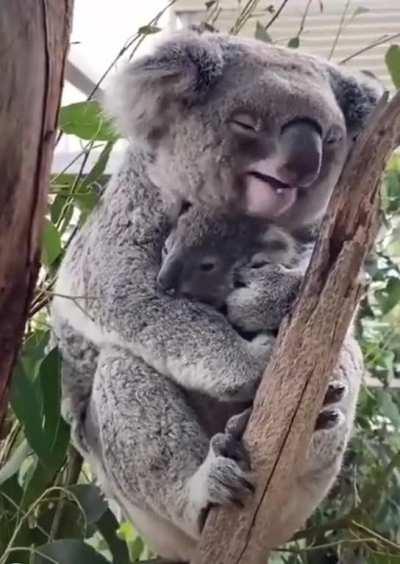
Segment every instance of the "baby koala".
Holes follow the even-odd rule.
[[[162,264],[158,277],[158,285],[162,291],[178,296],[183,296],[206,303],[227,313],[233,325],[240,319],[240,328],[243,329],[243,320],[241,310],[241,302],[245,304],[246,312],[253,302],[256,315],[245,316],[246,331],[257,331],[261,326],[266,330],[274,330],[278,328],[283,318],[289,310],[298,292],[308,261],[304,262],[304,250],[300,243],[287,231],[266,220],[252,217],[238,216],[233,218],[219,214],[203,207],[189,207],[180,217],[166,240],[162,255]],[[263,305],[260,309],[260,285],[262,285]],[[257,291],[258,300],[253,299],[253,291]]]

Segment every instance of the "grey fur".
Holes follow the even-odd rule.
[[[131,64],[117,80],[109,98],[109,108],[132,141],[121,169],[112,179],[96,209],[68,249],[59,273],[51,319],[65,363],[63,386],[66,410],[78,446],[91,462],[105,493],[114,497],[159,554],[175,559],[191,558],[210,501],[230,501],[233,489],[242,497],[236,486],[250,480],[242,466],[220,452],[212,437],[224,431],[229,418],[248,407],[273,341],[268,335],[260,335],[251,343],[241,338],[222,315],[206,305],[164,295],[156,288],[162,246],[184,200],[232,211],[249,209],[251,187],[265,185],[268,198],[278,202],[280,196],[276,190],[287,162],[296,163],[295,175],[306,178],[292,141],[299,135],[315,141],[310,155],[315,163],[307,175],[318,175],[309,186],[296,192],[296,197],[282,214],[272,206],[277,224],[299,227],[322,215],[352,139],[380,95],[360,97],[362,119],[353,120],[350,108],[358,103],[353,94],[347,99],[345,72],[325,62],[254,41],[215,35],[181,34],[167,40],[154,54]],[[331,465],[315,478],[321,464],[320,450],[310,447],[310,468],[299,476],[299,497],[281,515],[299,512],[306,518],[334,479],[352,420],[360,370],[352,364],[356,346],[352,340],[333,379],[350,378],[348,399],[337,406],[345,415],[338,432],[318,429],[312,442],[331,446],[333,436],[338,438],[338,454]],[[237,296],[230,310],[240,309],[238,325],[249,323],[245,300]],[[261,160],[273,174],[263,179],[244,170]],[[250,137],[243,132],[249,117],[258,123]],[[372,80],[364,75],[355,82],[361,93]],[[300,118],[318,122],[318,136],[314,126],[294,123]],[[281,129],[291,127],[282,142]],[[222,471],[225,490],[218,488]]]
[[[271,270],[281,274],[282,299],[286,302],[289,296],[286,286],[285,268],[293,268],[299,261],[302,245],[294,239],[289,232],[264,219],[251,217],[220,214],[203,206],[193,206],[181,215],[168,237],[163,249],[162,264],[158,277],[159,287],[171,295],[184,296],[210,304],[217,308],[224,305],[228,296],[236,286],[241,285],[240,265],[249,264],[254,269],[266,264],[271,265]],[[281,308],[277,300],[276,309]]]

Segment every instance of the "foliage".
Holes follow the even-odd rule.
[[[50,338],[47,309],[59,264],[68,245],[97,202],[107,177],[107,167],[117,136],[105,119],[95,101],[85,101],[62,108],[59,121],[61,133],[74,135],[83,141],[79,173],[73,174],[67,169],[51,178],[48,215],[43,236],[42,267],[12,385],[10,408],[0,441],[0,564],[41,564],[45,562],[99,564],[111,561],[117,564],[126,564],[149,558],[151,554],[130,523],[119,523],[91,479],[90,472],[69,442],[69,428],[61,417],[60,394],[60,357]],[[400,424],[400,396],[393,384],[400,382],[400,157],[395,155],[389,163],[384,181],[382,218],[385,228],[381,235],[374,255],[367,264],[369,286],[362,301],[358,331],[369,373],[381,387],[364,387],[361,395],[355,434],[340,480],[330,496],[295,541],[274,557],[274,562],[282,564],[343,564],[400,564],[400,436],[397,431]],[[254,20],[254,34],[260,41],[273,42],[273,25],[284,3],[279,6],[269,5]],[[237,33],[253,18],[257,1],[243,2],[230,32]],[[121,52],[134,51],[145,36],[157,33],[160,13],[138,32]],[[387,51],[386,62],[395,86],[399,87],[399,46],[393,45]],[[216,29],[220,12],[219,1],[206,2],[205,29]],[[297,35],[287,41],[290,48],[299,48],[307,16],[306,7]],[[88,158],[96,152],[98,156],[93,168],[87,169]],[[351,19],[364,12],[360,6],[352,14]]]

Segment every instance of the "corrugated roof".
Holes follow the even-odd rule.
[[[347,5],[347,10],[339,37],[331,59],[340,63],[365,47],[399,33],[397,37],[388,42],[368,50],[344,63],[351,68],[370,70],[382,80],[387,88],[393,89],[393,85],[384,61],[385,54],[390,44],[400,42],[400,0],[363,0],[359,2],[340,0],[311,0],[304,24],[304,28],[301,34],[299,50],[326,57],[330,55]],[[288,40],[298,35],[304,13],[309,3],[308,0],[289,0],[279,16],[268,31],[273,41],[279,44],[287,44]],[[178,0],[174,10],[184,23],[198,23],[204,19],[206,3],[198,0]],[[223,0],[218,3],[221,11],[215,25],[220,31],[228,31],[236,19],[241,7],[247,3],[243,0]],[[243,35],[254,36],[257,22],[265,25],[273,15],[265,9],[273,3],[276,10],[282,2],[270,2],[266,0],[260,0],[256,11],[246,23],[241,31]],[[323,10],[319,9],[322,3]]]

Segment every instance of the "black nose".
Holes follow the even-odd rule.
[[[158,288],[164,292],[170,295],[175,295],[179,289],[180,281],[180,277],[182,269],[180,262],[175,260],[168,260],[168,257],[166,261],[162,266],[159,272],[157,279],[157,284]]]
[[[291,185],[301,187],[310,185],[318,176],[320,171],[322,156],[322,145],[321,128],[317,123],[310,120],[296,120],[287,124],[282,130],[280,142],[283,156],[281,165],[278,170],[279,174],[279,178]]]

